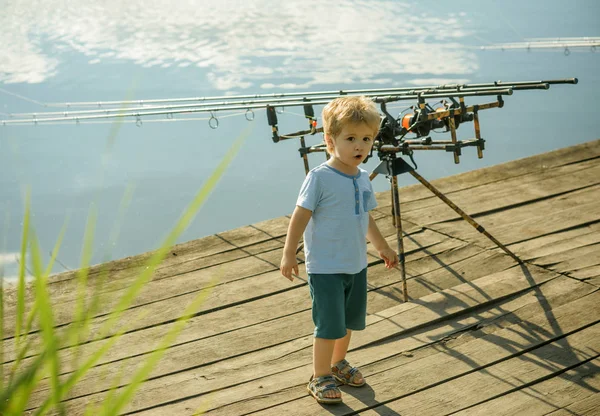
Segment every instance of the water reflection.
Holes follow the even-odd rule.
[[[88,0],[66,7],[65,2],[56,0],[25,0],[12,3],[0,17],[0,42],[5,46],[0,63],[0,83],[40,83],[57,74],[66,63],[64,52],[77,52],[89,57],[88,64],[100,64],[110,60],[128,60],[145,67],[203,67],[208,71],[207,79],[215,89],[232,90],[250,88],[307,88],[319,84],[336,84],[349,83],[394,85],[391,74],[408,73],[437,77],[469,74],[479,69],[474,53],[461,46],[461,40],[471,34],[465,27],[469,20],[462,13],[440,17],[440,13],[411,15],[402,12],[411,9],[411,5],[395,1],[338,0],[330,1],[315,0],[289,1],[257,0],[253,1],[225,0],[179,1],[175,3],[152,0],[123,2],[119,0],[97,2]]]

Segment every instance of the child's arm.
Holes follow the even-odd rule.
[[[292,270],[297,276],[299,272],[296,257],[296,250],[298,246],[298,243],[312,215],[312,211],[298,206],[296,206],[291,218],[284,247],[282,261],[281,259],[280,270],[282,275],[292,281],[293,281]]]
[[[373,245],[378,252],[380,257],[385,261],[386,268],[392,268],[397,266],[399,260],[396,252],[390,248],[388,244],[382,235],[371,215],[369,213],[369,224],[367,234],[367,238]]]

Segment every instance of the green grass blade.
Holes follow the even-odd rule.
[[[39,310],[38,314],[44,345],[44,350],[47,355],[50,368],[50,381],[54,403],[58,406],[61,394],[59,381],[60,367],[58,353],[58,340],[55,332],[53,312],[47,287],[46,277],[43,273],[41,253],[37,239],[32,231],[31,240],[31,258],[35,279],[36,299],[38,300]]]
[[[93,243],[97,216],[97,212],[94,204],[92,204],[89,211],[84,236],[84,240],[82,250],[80,267],[77,273],[77,299],[76,308],[72,324],[75,330],[70,333],[74,336],[67,342],[73,342],[76,349],[73,355],[73,365],[76,369],[79,357],[78,353],[81,340],[86,338],[86,332],[87,324],[91,318],[87,306],[88,279],[89,271],[89,266],[93,252]],[[96,292],[95,296],[100,296]]]
[[[19,368],[21,362],[27,354],[30,348],[32,343],[32,339],[28,339],[25,345],[21,346],[22,344],[19,345],[19,349],[16,354],[15,359],[12,366],[9,380],[9,384],[13,382],[14,377],[17,375]]]
[[[21,245],[19,267],[19,273],[17,293],[17,311],[15,331],[16,344],[19,345],[21,331],[24,319],[25,299],[25,283],[26,261],[26,255],[28,243],[30,220],[30,192],[27,190],[25,202],[25,211],[23,220],[23,224]]]
[[[112,400],[106,400],[102,415],[112,416],[120,413],[125,405],[130,402],[133,396],[142,383],[147,379],[152,371],[167,349],[177,338],[187,322],[193,315],[208,296],[211,290],[206,290],[196,297],[186,308],[182,317],[180,317],[169,331],[160,341],[157,349],[152,352],[144,362],[142,366],[132,378],[128,385],[124,387],[123,392]],[[212,287],[219,280],[217,276],[210,282],[209,287]]]
[[[61,394],[60,398],[61,400],[90,369],[112,348],[117,340],[123,335],[124,331],[120,331],[106,340],[102,346],[76,369],[61,386]],[[42,415],[51,405],[53,401],[53,397],[49,397],[36,411],[36,415]]]
[[[32,343],[29,334],[38,310],[38,302],[36,297],[28,315],[23,332],[22,333],[28,337],[27,343],[18,351],[13,366],[13,374],[18,368],[21,361],[26,355],[30,348]],[[64,223],[52,253],[51,258],[44,274],[48,276],[51,272],[53,265],[58,253],[66,232],[66,222]],[[2,333],[2,328],[0,325],[0,336]],[[0,367],[0,377],[2,374],[2,370]],[[2,293],[0,293],[0,298],[1,300]],[[0,348],[3,346],[0,342]],[[0,339],[4,339],[1,336]],[[1,362],[4,362],[3,358]]]
[[[8,413],[8,409],[15,405],[12,401],[19,397],[19,390],[28,390],[27,386],[36,384],[32,381],[35,379],[36,375],[42,373],[47,359],[45,354],[39,354],[33,361],[24,371],[15,376],[14,380],[11,380],[5,388],[0,391],[0,414]]]
[[[3,269],[0,269],[0,390],[1,392],[4,388],[4,367],[1,363],[4,363],[4,329],[3,331],[4,323],[4,276]]]
[[[155,269],[162,260],[179,235],[185,230],[210,193],[214,188],[239,150],[249,132],[250,125],[233,144],[231,148],[200,190],[194,199],[184,212],[175,227],[160,247],[148,261],[147,266],[133,284],[131,289],[124,294],[116,308],[115,317],[111,317],[107,322],[111,325],[122,311],[129,305],[137,293],[151,277]],[[186,309],[182,317],[178,320],[170,331],[161,340],[158,347],[147,359],[120,395],[114,401],[106,402],[103,414],[108,415],[118,414],[123,407],[129,402],[143,381],[146,380],[168,347],[173,343],[188,320],[199,307],[210,291],[208,290],[199,295]]]
[[[5,320],[4,315],[4,263],[0,261],[0,363],[4,363],[4,342],[1,340],[4,340],[4,324]],[[0,364],[0,391],[4,390],[4,366]],[[7,236],[8,232],[5,232],[3,241],[2,246],[2,251],[5,252],[7,245]],[[7,230],[10,222],[10,217],[7,211],[6,216],[4,229]]]

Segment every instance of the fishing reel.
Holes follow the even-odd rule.
[[[411,133],[415,135],[415,139],[429,136],[430,133],[435,130],[444,129],[440,132],[446,132],[457,129],[461,123],[474,120],[474,114],[466,111],[464,101],[458,102],[451,97],[449,102],[444,100],[440,102],[440,107],[434,108],[429,104],[421,100],[418,106],[410,106],[411,113],[402,113],[395,119],[387,110],[385,101],[381,103],[381,110],[383,114],[381,120],[379,132],[375,139],[381,145],[391,145],[395,147],[401,145],[407,134]]]

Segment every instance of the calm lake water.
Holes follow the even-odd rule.
[[[600,36],[600,3],[594,0],[562,1],[408,2],[385,0],[316,0],[290,1],[260,0],[116,1],[79,1],[75,7],[58,0],[4,0],[0,17],[0,119],[15,113],[48,111],[41,103],[187,97],[408,86],[565,78],[579,77],[579,85],[557,85],[546,91],[523,91],[506,98],[505,108],[481,112],[482,134],[487,141],[484,160],[466,148],[461,164],[455,165],[450,154],[430,151],[415,155],[421,174],[430,180],[599,138],[596,103],[600,92],[600,51],[574,50],[567,57],[562,50],[482,51],[477,47],[493,43],[521,41],[525,38]],[[65,223],[67,230],[55,271],[78,268],[85,225],[92,205],[97,211],[93,263],[145,252],[157,247],[234,141],[250,123],[250,133],[239,154],[193,222],[178,241],[186,241],[290,213],[305,172],[294,142],[272,143],[264,112],[259,110],[253,123],[245,120],[243,111],[221,119],[218,129],[210,129],[206,115],[197,115],[195,120],[167,122],[136,122],[54,125],[0,126],[0,262],[8,279],[17,273],[25,190],[31,189],[33,224],[46,259]],[[306,128],[300,109],[292,109],[279,116],[281,133]],[[459,138],[473,138],[472,123],[459,127]],[[389,188],[385,178],[379,176],[373,184],[378,192]],[[129,188],[132,194],[123,214],[118,211]],[[311,157],[312,167],[324,159],[320,153]],[[404,175],[398,178],[403,186],[414,182]],[[378,161],[372,160],[365,167],[371,170]],[[493,101],[485,98],[466,103]],[[308,144],[321,141],[315,135]]]

